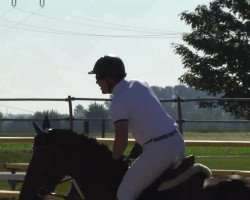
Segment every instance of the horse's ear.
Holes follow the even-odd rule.
[[[43,122],[42,129],[46,130],[47,128],[47,130],[51,128],[50,122],[48,118],[48,112],[45,117]]]
[[[42,129],[34,122],[33,121],[33,125],[35,130],[37,134],[46,134],[49,132],[47,132]]]

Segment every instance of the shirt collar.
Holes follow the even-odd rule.
[[[125,85],[127,81],[124,79],[123,79],[118,83],[117,84],[113,89],[112,93],[113,93],[114,96],[120,89],[121,88]]]

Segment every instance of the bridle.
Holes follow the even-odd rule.
[[[56,167],[55,156],[56,147],[51,144],[48,145],[40,146],[33,145],[32,148],[33,155],[34,154],[42,150],[50,152],[46,154],[48,155],[48,156],[46,160],[48,171],[49,172],[47,176],[48,177],[53,177],[53,174],[51,174],[55,171]],[[45,180],[45,184],[42,184],[45,186],[40,187],[37,192],[37,196],[40,198],[44,198],[53,190],[55,185],[57,185],[57,181],[51,182],[47,177]]]
[[[50,152],[51,152],[48,160],[47,161],[48,164],[49,162],[48,169],[52,173],[57,166],[55,164],[55,156],[56,148],[54,145],[50,144],[51,145],[37,146],[33,145],[32,148],[32,152],[35,152],[41,150],[47,150]],[[49,180],[47,180],[45,186],[40,187],[37,192],[37,196],[40,198],[42,198],[45,200],[47,195],[49,194],[55,197],[59,197],[64,199],[66,198],[65,196],[52,193],[50,192],[53,191],[55,185],[59,184],[58,183],[57,181],[52,182]],[[74,179],[70,177],[65,179],[60,182],[61,183],[71,180],[71,183],[75,189],[80,199],[84,200],[85,199],[78,185]],[[53,175],[54,174],[49,174],[48,177],[52,177]],[[52,164],[53,162],[54,164]]]

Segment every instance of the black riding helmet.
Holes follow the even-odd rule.
[[[125,68],[123,61],[118,57],[105,55],[97,60],[92,71],[88,72],[88,74],[95,74],[98,76],[103,78],[107,76],[114,78],[116,81],[120,81],[122,79],[126,77]]]

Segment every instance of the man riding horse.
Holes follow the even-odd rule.
[[[128,143],[128,133],[130,132],[135,139],[143,148],[143,152],[130,167],[126,173],[118,189],[117,194],[118,200],[134,200],[138,198],[142,191],[146,188],[164,172],[167,168],[174,167],[184,158],[185,146],[182,135],[178,132],[178,127],[174,119],[166,112],[150,86],[145,82],[137,80],[125,80],[126,75],[124,63],[119,57],[111,56],[106,55],[97,60],[92,71],[88,74],[95,74],[96,82],[100,87],[103,94],[112,94],[111,108],[112,118],[115,130],[115,138],[113,146],[112,155],[114,160],[120,159]]]

